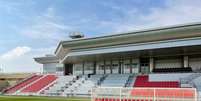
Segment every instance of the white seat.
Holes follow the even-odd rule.
[[[106,87],[124,87],[127,82],[127,81],[129,78],[130,74],[109,74],[106,78],[101,85],[101,86]]]
[[[75,76],[59,76],[55,84],[47,90],[44,92],[48,95],[60,95],[62,93],[62,89],[65,88],[66,84],[67,85],[74,80]]]

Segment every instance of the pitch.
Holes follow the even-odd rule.
[[[68,98],[54,97],[35,97],[27,96],[29,97],[19,96],[0,96],[0,101],[90,101],[90,99],[88,98]]]

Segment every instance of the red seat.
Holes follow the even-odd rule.
[[[179,86],[179,82],[175,81],[171,81],[159,82],[149,82],[149,79],[147,75],[142,75],[144,76],[137,76],[136,81],[135,79],[134,87],[161,87],[165,88],[163,87],[170,88],[178,88]]]
[[[99,99],[97,98],[95,98],[95,101],[99,101]]]
[[[12,87],[8,89],[7,89],[6,93],[13,93],[17,91],[18,90],[19,90],[27,85],[40,78],[41,77],[43,77],[39,75],[35,75],[27,79]]]
[[[113,101],[112,97],[111,99],[110,97],[109,101]]]
[[[103,101],[109,101],[108,98],[104,98],[106,99]]]
[[[51,83],[58,78],[54,75],[46,75],[46,76],[42,78],[33,84],[29,86],[22,90],[22,92],[26,92],[35,93],[39,91],[43,88],[47,86],[47,85]]]

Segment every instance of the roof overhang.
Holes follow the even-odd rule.
[[[34,58],[35,61],[41,64],[54,63],[59,63],[59,58],[58,58],[55,56],[50,56],[46,57],[40,57]]]
[[[88,57],[93,59],[93,58],[97,58],[106,57],[109,55],[118,57],[121,55],[119,54],[128,54],[127,56],[131,55],[134,56],[139,56],[139,51],[154,50],[158,49],[173,48],[183,47],[196,46],[200,46],[201,44],[201,37],[196,37],[198,38],[192,38],[180,39],[164,41],[150,42],[146,43],[134,44],[125,45],[109,47],[102,48],[86,49],[79,51],[73,51],[67,54],[66,55],[61,62],[64,63],[69,62],[76,61],[76,59],[81,59],[81,57],[85,57],[85,60]],[[166,49],[165,51],[167,51]]]
[[[120,33],[113,35],[99,37],[82,39],[77,40],[63,41],[60,42],[55,52],[56,56],[60,58],[60,59],[64,59],[64,56],[70,52],[73,53],[70,51],[75,51],[85,49],[103,47],[107,47],[123,45],[132,44],[137,44],[153,42],[168,40],[181,39],[188,38],[201,37],[201,23],[192,23],[194,24],[181,25],[164,27],[162,28],[149,29],[137,31],[130,32],[124,33]]]

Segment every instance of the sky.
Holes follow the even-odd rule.
[[[41,72],[42,65],[37,63],[32,59],[35,57],[43,56],[46,54],[53,54],[58,44],[61,40],[70,40],[68,36],[69,32],[80,32],[86,35],[84,37],[93,37],[107,35],[124,32],[164,26],[168,26],[188,23],[201,22],[201,0],[0,0],[0,67],[3,72]]]

